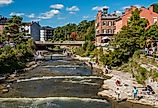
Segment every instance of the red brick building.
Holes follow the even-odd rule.
[[[147,19],[149,23],[149,26],[154,25],[152,24],[157,23],[158,25],[158,13],[154,12],[154,8],[152,4],[149,8],[142,7],[138,10],[140,10],[140,17],[143,18]],[[131,15],[132,11],[133,11],[138,7],[132,6],[131,7],[131,8],[125,10],[125,12],[116,22],[116,28],[115,33],[119,32],[124,25],[127,25],[127,23],[132,14]]]
[[[108,44],[108,40],[109,42],[112,38],[112,37],[114,34],[116,27],[115,23],[117,18],[119,17],[115,14],[108,14],[107,10],[108,12],[108,9],[106,8],[102,9],[104,10],[99,10],[97,15],[96,18],[95,26],[96,28],[96,46],[100,46],[104,45],[102,46],[106,45],[104,43]]]

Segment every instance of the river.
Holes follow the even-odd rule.
[[[118,103],[114,101],[108,101],[97,96],[97,93],[102,90],[101,87],[104,79],[106,78],[101,77],[100,70],[93,70],[93,71],[87,66],[85,66],[83,62],[67,57],[59,56],[55,56],[54,55],[53,60],[46,61],[39,66],[34,69],[24,73],[21,73],[17,81],[17,82],[12,83],[8,93],[0,95],[3,98],[0,98],[0,108],[138,108],[141,106],[139,105],[128,103]],[[143,106],[143,108],[148,108],[147,106]]]

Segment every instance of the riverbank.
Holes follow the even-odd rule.
[[[93,63],[92,62],[92,67],[95,68],[101,69],[105,75],[111,77],[110,79],[104,80],[102,87],[104,90],[98,93],[99,96],[114,100],[117,100],[118,96],[116,93],[115,93],[118,87],[121,92],[121,95],[119,100],[117,101],[120,102],[128,102],[136,104],[152,106],[153,107],[158,107],[158,83],[156,88],[154,88],[155,94],[153,95],[148,95],[142,92],[143,86],[143,85],[138,84],[134,78],[132,78],[132,74],[119,71],[113,70],[109,70],[110,73],[106,74],[105,73],[105,68],[102,66],[97,65],[99,64]],[[132,91],[134,86],[136,86],[137,87],[139,92],[138,95],[138,96],[142,97],[142,98],[138,100],[134,100],[133,97]],[[89,64],[90,60],[90,58],[86,57],[81,57],[77,55],[76,55],[72,58],[82,60],[86,62],[86,64]],[[117,87],[116,82],[118,79],[121,83],[119,87],[118,85]]]
[[[7,73],[9,74],[3,74],[3,77],[1,77],[0,84],[0,93],[3,94],[10,92],[9,91],[9,89],[12,83],[17,81],[17,80],[21,78],[21,74],[23,74],[20,72],[25,72],[33,69],[40,65],[42,62],[40,61],[35,62],[37,61],[32,61],[27,63],[26,62],[26,67],[23,69],[17,70],[11,74]]]

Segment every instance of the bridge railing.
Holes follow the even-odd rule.
[[[35,41],[36,44],[84,44],[86,42],[84,41],[57,41],[53,42],[45,41]]]

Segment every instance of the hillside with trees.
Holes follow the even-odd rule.
[[[52,39],[53,41],[57,41],[61,40],[59,41],[72,40],[94,40],[95,36],[95,23],[94,19],[93,21],[82,20],[84,21],[81,21],[78,25],[73,23],[71,25],[71,23],[64,26],[55,28],[54,33],[54,35]]]

